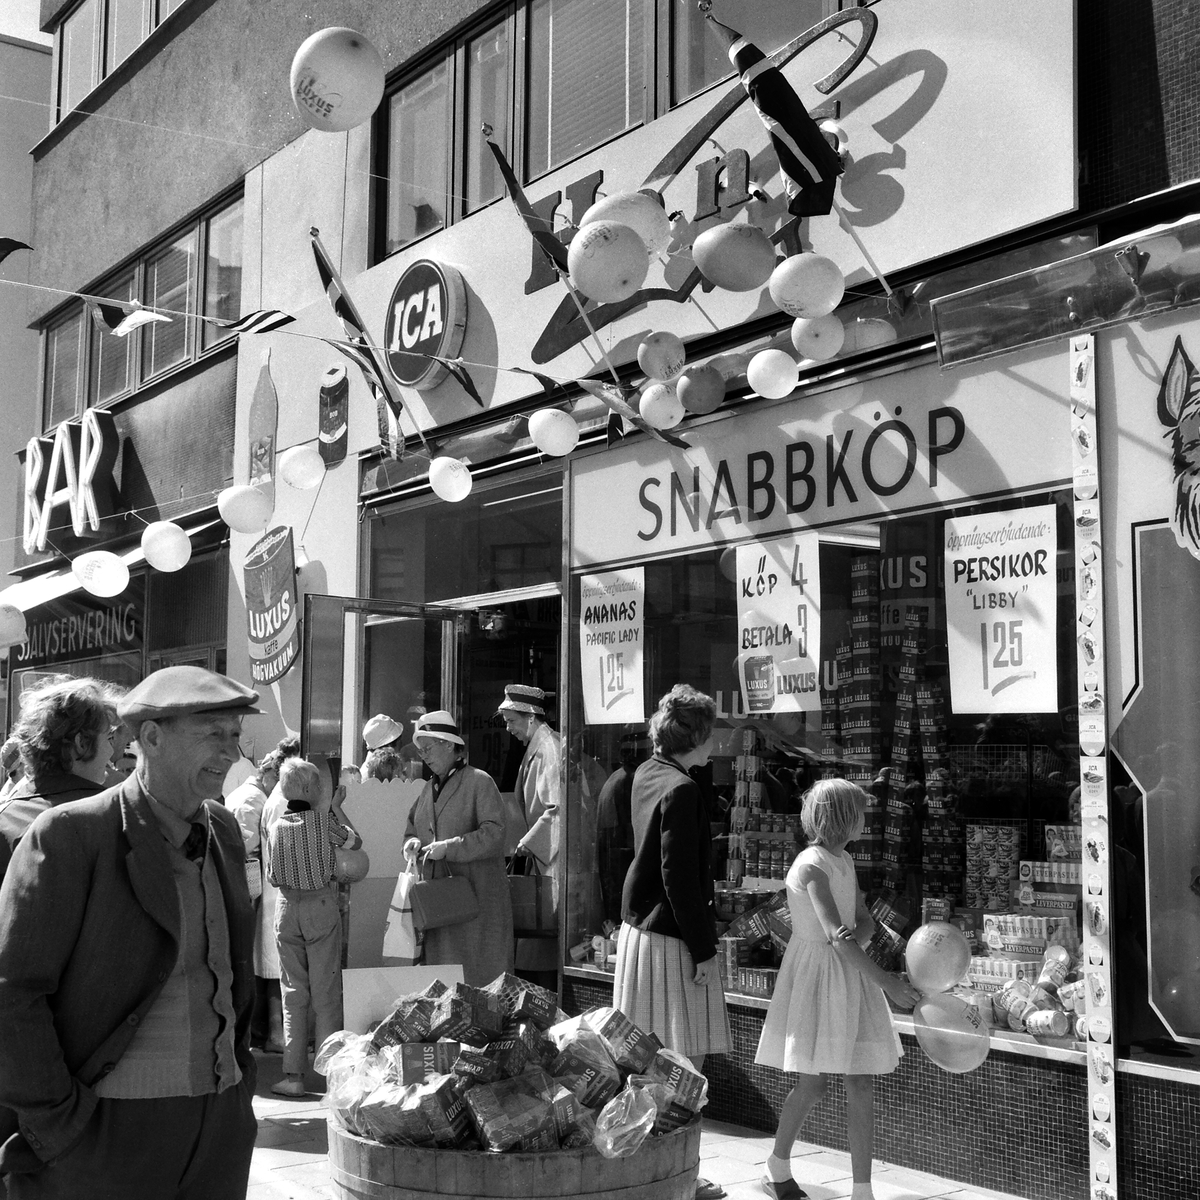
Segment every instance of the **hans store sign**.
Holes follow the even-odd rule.
[[[1062,392],[1067,373],[1064,348],[1013,357],[1000,389],[993,371],[942,374],[931,364],[892,376],[778,404],[763,403],[691,431],[687,451],[648,441],[590,455],[572,464],[572,557],[578,567],[658,557],[802,528],[873,519],[973,499],[989,499],[1067,485],[1070,481],[1069,402]]]

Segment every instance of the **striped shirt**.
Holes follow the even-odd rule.
[[[269,878],[276,887],[313,891],[320,890],[329,884],[334,875],[336,849],[345,845],[353,834],[330,813],[323,815],[310,810],[302,812],[286,811],[269,832]]]

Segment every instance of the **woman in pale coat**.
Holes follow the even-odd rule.
[[[452,716],[444,710],[421,715],[414,730],[414,745],[433,775],[410,813],[404,850],[409,859],[421,852],[433,863],[425,872],[436,877],[451,873],[469,878],[478,901],[479,915],[471,921],[425,931],[423,960],[429,965],[462,964],[466,984],[484,986],[513,965],[513,922],[504,857],[505,814],[501,796],[491,776],[464,763],[464,743]]]

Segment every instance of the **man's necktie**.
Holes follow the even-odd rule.
[[[206,848],[207,832],[205,825],[201,823],[192,823],[189,833],[182,848],[185,855],[193,862],[202,862]]]

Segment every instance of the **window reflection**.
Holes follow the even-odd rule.
[[[191,280],[195,257],[195,234],[189,234],[174,243],[159,255],[148,260],[145,267],[144,304],[148,307],[171,312],[170,322],[152,322],[142,327],[142,369],[144,377],[149,377],[184,359],[187,355],[188,339],[188,319],[180,314],[189,311],[189,301],[192,293]]]
[[[385,250],[390,253],[418,238],[445,226],[448,191],[447,166],[449,158],[450,88],[449,60],[443,60],[435,68],[395,94],[389,104],[390,135],[389,140],[388,215]]]
[[[503,195],[503,184],[494,158],[481,131],[484,123],[492,127],[494,140],[503,148],[508,144],[510,97],[510,42],[508,24],[504,22],[467,44],[467,91],[468,95],[466,211],[471,212]]]

